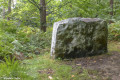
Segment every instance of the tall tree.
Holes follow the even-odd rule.
[[[38,8],[40,17],[40,29],[45,32],[46,32],[46,5],[45,0],[40,0],[39,4],[40,3],[39,5],[35,0],[27,0],[34,5],[34,6]]]
[[[40,23],[41,27],[41,30],[45,32],[46,32],[46,7],[45,0],[40,0],[40,19],[41,25]]]
[[[46,23],[46,17],[47,15],[52,14],[52,13],[55,14],[58,10],[60,10],[61,7],[63,7],[69,3],[70,3],[71,0],[69,1],[69,0],[67,1],[66,2],[60,5],[61,4],[57,5],[58,8],[54,10],[54,9],[52,9],[53,8],[53,6],[47,6],[51,1],[54,1],[54,0],[48,0],[47,3],[46,0],[40,0],[40,2],[39,2],[40,4],[37,3],[35,0],[27,0],[39,9],[39,14],[40,14],[40,28],[42,31],[46,32],[46,28],[47,26],[46,26],[47,23]],[[51,11],[48,11],[46,12],[46,6],[47,6],[47,10],[48,8],[51,7]],[[60,1],[61,2],[61,1]],[[49,9],[50,10],[50,9]],[[46,14],[47,13],[47,14]]]
[[[8,3],[8,16],[7,20],[10,20],[10,16],[9,15],[11,12],[11,0],[9,0]]]
[[[110,4],[111,10],[110,15],[113,16],[113,8],[114,0],[110,0]]]

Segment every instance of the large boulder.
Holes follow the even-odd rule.
[[[57,57],[64,58],[72,58],[88,56],[96,55],[104,53],[108,52],[107,51],[107,40],[108,32],[107,25],[106,21],[102,20],[98,18],[81,18],[77,17],[79,18],[71,18],[57,22],[54,23],[53,30],[52,38],[51,49],[51,56],[54,58],[59,58]]]

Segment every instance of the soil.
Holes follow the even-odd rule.
[[[78,67],[78,66],[82,66],[81,67],[88,70],[89,75],[94,79],[91,80],[120,80],[120,52],[116,51],[113,51],[109,52],[109,54],[105,54],[97,56],[87,57],[83,58],[79,58],[69,61],[65,61],[65,64],[73,66],[74,69]]]

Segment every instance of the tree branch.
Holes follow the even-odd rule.
[[[39,4],[36,4],[38,3],[33,0],[28,0],[28,1],[40,10],[42,9],[40,7]]]
[[[52,1],[50,0],[46,3],[46,5]]]
[[[54,12],[55,15],[55,11],[56,11],[62,8],[63,7],[64,7],[68,4],[72,2],[70,1],[62,5],[56,10],[51,11],[48,13],[46,14],[48,15]]]

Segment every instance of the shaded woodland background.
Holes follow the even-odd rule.
[[[89,73],[88,74],[89,70],[81,68],[81,66],[73,68],[73,66],[65,65],[67,64],[61,64],[63,63],[60,59],[56,60],[54,60],[50,59],[50,50],[52,31],[53,24],[54,22],[69,18],[75,17],[94,18],[100,18],[106,20],[108,24],[108,28],[109,32],[108,37],[108,44],[109,50],[119,51],[120,31],[120,0],[0,0],[0,79],[9,78],[9,77],[14,79],[18,77],[21,79],[28,80],[41,80],[49,79],[60,80],[77,80],[80,78],[83,80],[87,78],[87,80],[93,80],[94,76],[98,76],[94,79],[96,79],[100,78],[100,80],[103,80],[96,74],[95,74],[91,77]],[[110,55],[110,52],[106,54]],[[113,45],[115,47],[110,47]],[[95,72],[93,71],[92,75]],[[105,78],[106,79],[110,77]],[[82,70],[81,72],[79,71]],[[80,74],[75,74],[78,73]]]

